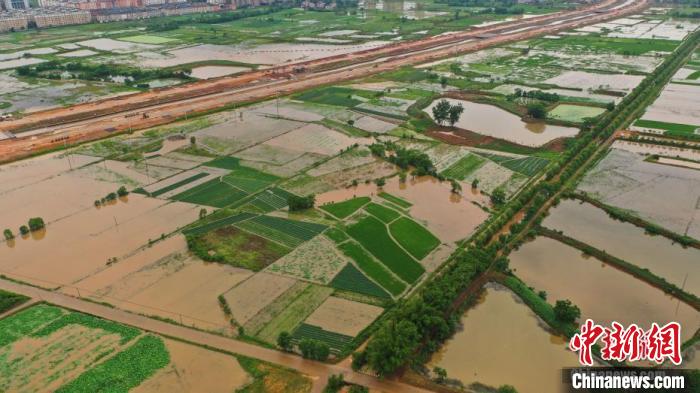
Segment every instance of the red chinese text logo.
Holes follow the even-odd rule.
[[[600,340],[603,344],[600,355],[603,360],[613,360],[621,362],[629,361],[633,362],[646,360],[661,364],[666,360],[670,360],[674,365],[678,365],[682,362],[680,349],[681,343],[680,333],[681,329],[680,323],[672,322],[660,327],[657,323],[652,323],[651,328],[646,331],[634,324],[626,328],[617,322],[612,322],[610,328],[601,326],[588,319],[581,327],[580,331],[571,338],[569,348],[579,354],[579,360],[582,365],[593,366],[593,346]]]

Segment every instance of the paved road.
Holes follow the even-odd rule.
[[[274,350],[261,347],[236,340],[182,326],[172,324],[83,300],[67,295],[9,281],[4,279],[0,279],[0,289],[32,297],[33,301],[42,300],[55,305],[71,309],[135,327],[147,331],[197,344],[204,345],[233,353],[242,355],[295,369],[311,377],[314,381],[314,391],[321,391],[325,384],[328,377],[333,374],[344,374],[346,381],[360,384],[379,391],[390,392],[401,392],[416,393],[429,391],[395,381],[381,380],[372,376],[355,372],[348,366],[348,362],[333,365],[312,361],[293,355]]]

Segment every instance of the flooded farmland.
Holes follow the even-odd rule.
[[[356,196],[364,196],[375,195],[383,191],[406,200],[414,205],[410,208],[410,215],[426,224],[429,230],[444,242],[453,242],[463,239],[471,234],[478,225],[486,219],[487,213],[471,202],[475,202],[484,205],[488,204],[486,197],[480,194],[473,194],[468,191],[461,195],[457,195],[451,192],[451,185],[447,182],[440,182],[430,177],[420,177],[408,180],[401,184],[397,176],[388,180],[385,186],[380,191],[375,184],[363,184],[353,187],[332,191],[318,195],[316,199],[318,205],[346,200]],[[465,190],[469,189],[465,186]]]
[[[543,225],[556,230],[561,230],[567,235],[643,268],[647,268],[653,273],[662,277],[679,287],[684,287],[687,291],[700,295],[700,250],[693,248],[685,248],[662,236],[650,236],[645,234],[643,229],[628,223],[613,220],[602,210],[592,205],[572,200],[563,200],[559,206],[550,211],[550,216],[544,221]]]
[[[527,146],[539,146],[558,138],[575,136],[578,132],[578,128],[549,125],[542,122],[525,122],[517,116],[497,107],[485,104],[481,104],[463,100],[447,99],[452,105],[461,104],[464,108],[464,112],[455,127],[502,139]],[[432,116],[432,109],[438,102],[437,100],[424,110]]]
[[[233,74],[249,70],[250,69],[245,67],[223,66],[202,66],[200,67],[196,67],[192,69],[191,76],[198,79],[209,79]]]
[[[506,384],[513,385],[520,393],[560,393],[562,388],[560,368],[578,366],[577,355],[568,351],[564,339],[553,335],[543,328],[544,323],[508,289],[496,284],[488,284],[477,304],[463,315],[461,320],[462,330],[458,331],[431,360],[429,367],[439,366],[445,369],[449,378],[457,378],[467,386],[476,382],[496,387]]]
[[[536,291],[545,290],[549,303],[568,298],[581,309],[581,319],[591,318],[598,324],[609,325],[613,320],[625,325],[635,323],[647,329],[652,322],[663,324],[672,321],[679,321],[683,327],[682,334],[683,341],[689,339],[700,326],[700,313],[689,306],[665,294],[660,290],[641,281],[594,258],[585,256],[579,251],[550,238],[538,237],[510,255],[510,268],[528,285],[534,287]]]

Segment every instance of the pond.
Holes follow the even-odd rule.
[[[456,127],[489,136],[502,139],[526,146],[537,147],[558,138],[575,136],[578,132],[578,128],[549,125],[543,122],[525,122],[519,117],[495,106],[448,98],[447,100],[453,105],[460,104],[464,107],[464,111],[456,125]],[[437,100],[424,110],[432,117],[432,109],[439,100]]]

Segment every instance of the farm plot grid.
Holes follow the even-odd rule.
[[[549,164],[549,160],[543,158],[531,156],[525,157],[513,157],[479,152],[478,154],[498,164],[515,172],[520,173],[529,177],[533,176],[538,173]]]
[[[325,225],[292,220],[276,217],[260,215],[235,224],[239,228],[289,247],[294,248],[311,239],[326,229]]]

